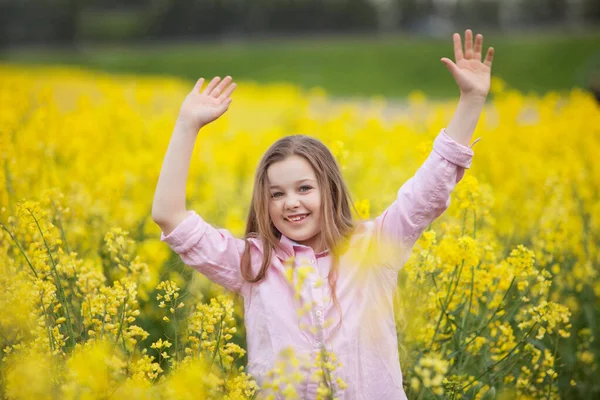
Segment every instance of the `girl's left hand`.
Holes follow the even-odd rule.
[[[491,67],[494,54],[494,50],[492,47],[488,48],[484,61],[482,63],[482,49],[483,37],[480,33],[476,35],[474,48],[473,45],[473,32],[468,28],[465,32],[465,38],[464,55],[461,42],[461,38],[458,33],[454,33],[453,38],[456,64],[451,60],[445,57],[441,59],[452,74],[460,90],[462,96],[487,97],[490,87]]]

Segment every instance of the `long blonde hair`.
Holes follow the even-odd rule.
[[[317,139],[304,135],[291,135],[276,141],[267,151],[261,160],[256,172],[252,198],[247,221],[245,238],[260,238],[263,248],[263,258],[261,267],[256,276],[252,276],[250,252],[250,246],[247,239],[241,262],[241,273],[246,282],[255,283],[263,279],[270,264],[273,250],[280,245],[281,234],[273,223],[269,215],[269,202],[270,198],[268,185],[267,170],[271,165],[293,155],[302,157],[310,164],[314,171],[320,188],[321,198],[321,238],[332,256],[332,264],[328,277],[333,302],[341,315],[341,309],[336,294],[336,287],[339,269],[339,257],[346,250],[350,236],[355,227],[352,214],[353,204],[337,163],[334,157],[327,147]],[[339,329],[342,319],[341,317],[337,329]]]

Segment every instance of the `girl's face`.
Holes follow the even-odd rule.
[[[294,155],[268,166],[267,173],[268,185],[270,194],[269,207],[269,215],[276,228],[284,235],[300,244],[312,247],[315,252],[325,250],[314,246],[319,246],[320,241],[321,195],[314,171],[308,161],[302,157]]]

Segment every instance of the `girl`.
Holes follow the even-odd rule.
[[[399,189],[396,200],[376,220],[355,224],[352,217],[350,197],[335,159],[327,148],[318,140],[302,135],[285,136],[269,148],[258,166],[244,239],[235,238],[226,229],[215,229],[195,212],[186,210],[185,187],[192,152],[198,130],[221,116],[228,108],[236,85],[229,76],[223,79],[216,77],[202,90],[204,79],[200,79],[183,102],[162,167],[154,199],[152,217],[162,230],[161,237],[187,264],[225,288],[241,295],[244,300],[248,353],[248,372],[261,384],[282,350],[292,348],[295,353],[314,358],[325,350],[333,352],[341,363],[331,382],[337,397],[347,399],[405,399],[400,365],[392,299],[398,273],[423,230],[449,207],[449,195],[471,164],[473,153],[469,144],[489,91],[493,48],[488,49],[482,62],[482,35],[477,34],[474,44],[471,30],[465,31],[464,52],[459,33],[453,34],[455,63],[446,57],[441,59],[453,76],[460,90],[460,97],[455,115],[434,141],[433,150],[414,176]],[[368,245],[384,238],[395,240],[396,247],[405,249],[400,259],[379,261],[369,260]],[[306,277],[300,292],[300,304],[310,304],[310,312],[298,317],[299,304],[285,272],[304,265],[313,266],[313,272]],[[315,399],[318,383],[312,380],[314,370],[306,370],[306,379],[296,388],[300,398]],[[339,320],[336,329],[330,329],[325,323],[326,318]],[[366,263],[378,265],[367,270],[358,267]],[[326,277],[329,285],[319,284]]]

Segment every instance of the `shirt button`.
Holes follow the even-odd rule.
[[[311,264],[314,264],[315,262],[314,258],[313,260],[312,258],[310,261]]]
[[[323,342],[320,342],[320,341],[316,343],[316,347],[319,348],[323,348],[324,346]]]
[[[316,313],[316,315],[320,317],[321,315],[322,317],[323,313],[321,310],[317,310]]]

